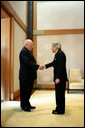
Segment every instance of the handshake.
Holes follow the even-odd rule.
[[[39,68],[39,70],[44,70],[45,69],[45,65],[40,65]]]

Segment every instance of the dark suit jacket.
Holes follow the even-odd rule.
[[[39,67],[39,65],[37,65],[34,57],[30,51],[29,51],[24,47],[23,47],[19,55],[20,63],[20,68],[19,75],[19,79],[28,80],[28,79],[32,79],[32,80],[36,79],[37,75],[37,70]]]
[[[50,63],[45,65],[47,69],[48,68],[53,66],[54,70],[54,83],[57,77],[58,78],[61,80],[67,81],[67,77],[66,68],[66,57],[63,51],[59,50],[55,55],[53,62]]]

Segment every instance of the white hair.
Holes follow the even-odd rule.
[[[27,40],[26,40],[25,39],[24,46],[29,43],[28,42]]]
[[[54,42],[52,45],[52,46],[57,48],[60,49],[61,49],[61,43],[59,42]]]
[[[26,41],[25,39],[24,46],[28,44],[30,43],[28,42],[32,40],[28,39]]]

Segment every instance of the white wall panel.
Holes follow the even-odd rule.
[[[61,42],[62,48],[62,49],[66,54],[67,61],[66,65],[67,67],[67,73],[69,73],[69,69],[72,68],[77,68],[81,69],[82,72],[84,72],[84,38],[83,34],[79,35],[58,35],[52,36],[54,35],[50,36],[38,36],[37,39],[37,60],[38,64],[44,64],[48,63],[52,61],[54,57],[54,55],[51,50],[51,46],[53,41],[57,41]],[[49,69],[42,71],[38,71],[38,84],[49,84],[53,83],[53,68],[49,68]]]
[[[15,20],[14,25],[14,91],[17,91],[19,88],[19,70],[20,66],[19,59],[19,54],[21,50],[24,45],[24,42],[26,38],[26,34],[22,29],[17,23]]]
[[[24,23],[26,26],[26,1],[8,1],[16,12]]]
[[[37,28],[38,30],[55,29],[73,29],[84,28],[84,2],[82,1],[43,1],[39,2],[38,0],[37,5]]]

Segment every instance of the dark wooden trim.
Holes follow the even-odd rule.
[[[37,30],[37,1],[33,1],[33,31],[34,29]],[[35,35],[33,35],[33,41],[34,45],[33,54],[36,60],[37,63],[37,36]],[[35,83],[37,87],[37,78],[34,82],[34,85]]]
[[[33,44],[34,42],[33,54],[36,60],[37,63],[37,36],[33,36]],[[37,84],[37,78],[34,82],[34,84],[38,85]]]
[[[37,87],[35,84],[34,88],[38,89],[42,89],[40,90],[45,89],[54,89],[55,87],[55,85],[53,84],[37,84]]]
[[[34,45],[33,54],[37,62],[37,36],[33,36],[33,41]]]
[[[18,92],[15,92],[15,97],[14,101],[20,101],[20,93],[18,89]],[[34,89],[33,88],[31,96],[32,95],[34,94],[36,90]]]
[[[83,34],[84,33],[84,29],[63,29],[61,30],[45,30],[45,34],[54,35],[59,35],[72,34]]]
[[[51,90],[55,90],[55,88],[35,88],[33,89],[40,90],[44,90],[48,91]]]
[[[5,100],[9,101],[10,99],[10,17],[6,18],[3,19],[2,17],[1,22],[1,26],[4,28],[0,30],[4,30],[5,31],[1,31],[1,38],[2,36],[1,40],[2,44],[1,42],[1,50],[2,48],[1,52],[2,50],[1,55],[1,63],[2,61],[1,66],[2,66],[1,70],[2,68],[1,75],[1,81],[2,85],[4,92],[3,90],[4,94],[4,98],[3,96],[4,100]]]
[[[20,96],[20,90],[18,90],[14,92],[14,100],[18,97]]]
[[[11,17],[10,20],[10,27],[11,29],[10,32],[11,30],[10,41],[11,39],[10,44],[10,87],[11,85],[10,90],[11,98],[9,99],[13,100],[14,96],[14,17]]]
[[[38,35],[36,36],[43,35],[62,35],[75,34],[84,34],[84,29],[64,29],[60,30],[62,29],[58,30],[35,30],[34,28],[33,33],[33,35]]]
[[[23,22],[15,11],[12,7],[8,1],[1,1],[1,7],[3,7],[3,9],[11,16],[9,17],[14,17],[14,18],[24,31],[27,33],[27,28],[25,24]]]
[[[26,1],[26,28],[28,25],[28,1]]]
[[[37,1],[33,1],[33,30],[37,30]]]
[[[1,6],[1,18],[8,18],[9,16],[3,8]]]
[[[48,90],[55,89],[55,84],[38,84],[36,85],[35,83],[34,88],[35,89],[43,90],[44,89]],[[66,83],[66,89],[68,93],[69,88],[68,87],[68,83]]]

